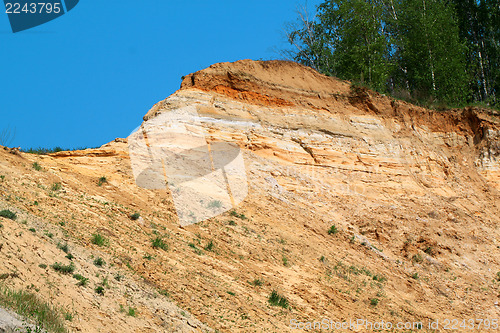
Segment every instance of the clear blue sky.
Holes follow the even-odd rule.
[[[7,127],[16,130],[16,136],[10,146],[33,147],[88,147],[99,146],[118,137],[125,137],[141,123],[143,116],[151,106],[176,91],[180,87],[181,76],[207,67],[213,63],[246,59],[274,59],[280,56],[273,50],[285,47],[282,30],[285,23],[296,20],[296,7],[305,5],[303,0],[208,1],[204,0],[181,1],[165,0],[119,0],[109,1],[81,0],[75,8],[62,17],[30,30],[13,34],[3,7],[0,16],[0,131]],[[309,0],[308,7],[312,9],[321,1]]]

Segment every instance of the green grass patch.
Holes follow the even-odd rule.
[[[95,266],[101,267],[105,265],[105,261],[100,257],[99,257],[95,259],[93,263],[94,263]]]
[[[97,234],[93,234],[91,240],[92,243],[99,246],[104,246],[109,244],[108,238],[107,240],[103,235],[99,234],[101,233],[95,233]]]
[[[54,270],[63,274],[71,274],[74,272],[75,268],[74,264],[72,263],[71,263],[68,265],[64,265],[60,263],[57,262],[50,266],[54,269]]]
[[[41,171],[42,169],[41,165],[37,162],[35,162],[32,164],[32,168],[37,171]]]
[[[8,210],[4,210],[0,211],[0,217],[2,217],[13,220],[16,220],[17,216],[16,213],[11,211],[7,209]]]
[[[329,235],[338,233],[338,230],[335,225],[333,225],[329,228],[328,233]]]
[[[152,247],[156,249],[161,249],[166,251],[168,250],[168,246],[163,240],[163,238],[158,236],[159,237],[155,237],[157,238],[152,239]]]
[[[0,284],[0,305],[11,309],[20,315],[30,318],[37,322],[40,327],[50,332],[59,333],[65,333],[67,331],[64,325],[63,312],[59,309],[50,304],[43,301],[36,295],[27,291],[10,289],[9,287]]]
[[[276,290],[273,290],[269,296],[268,299],[269,304],[270,304],[273,306],[278,306],[286,309],[287,308],[289,307],[289,303],[287,299],[283,296],[279,294]]]

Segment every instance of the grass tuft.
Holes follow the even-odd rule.
[[[273,306],[278,306],[286,309],[287,308],[289,307],[289,303],[287,299],[283,296],[279,294],[276,290],[273,290],[271,294],[269,295],[268,302]]]
[[[161,249],[166,251],[168,250],[168,246],[163,240],[163,238],[158,236],[159,237],[155,237],[157,238],[152,239],[152,247],[156,249]]]
[[[16,220],[17,217],[16,213],[9,210],[3,210],[1,211],[0,212],[0,217],[2,217],[13,220]]]
[[[67,333],[62,316],[62,311],[47,303],[39,299],[38,296],[29,292],[21,290],[13,290],[6,286],[0,284],[0,305],[11,309],[21,315],[32,319],[37,322],[39,326],[50,332],[59,333]]]

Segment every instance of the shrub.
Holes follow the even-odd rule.
[[[230,215],[238,218],[243,220],[248,219],[243,213],[239,214],[236,211],[232,210],[231,212],[230,210]]]
[[[104,176],[103,176],[99,178],[98,181],[97,185],[100,186],[101,186],[105,183],[107,183],[107,178]]]
[[[73,263],[71,263],[68,265],[64,265],[60,263],[56,262],[51,267],[56,271],[65,274],[70,274],[74,272],[75,268]]]
[[[208,251],[213,251],[215,245],[211,239],[210,242],[203,248]]]
[[[130,219],[133,220],[138,220],[140,217],[140,213],[136,213],[138,212],[135,213],[130,215]]]
[[[167,251],[168,249],[168,245],[164,242],[162,238],[158,236],[159,237],[155,237],[157,238],[152,239],[152,247],[156,249],[161,249]]]
[[[95,292],[100,295],[104,295],[104,287],[100,286],[99,286],[95,288]]]
[[[32,165],[33,169],[35,169],[37,171],[41,171],[42,169],[41,165],[37,162],[34,162]]]
[[[234,220],[231,220],[227,223],[231,226],[236,226],[236,224]]]
[[[60,182],[56,182],[58,183],[53,183],[51,187],[51,190],[54,192],[58,191],[62,189],[62,186]]]
[[[334,234],[338,233],[338,230],[335,225],[333,225],[329,228],[328,232],[329,236],[330,234]]]
[[[93,234],[92,237],[91,242],[96,245],[101,246],[107,245],[109,242],[106,238],[99,233],[95,234]]]
[[[128,316],[136,317],[136,310],[135,308],[129,307],[128,311],[127,315],[128,313]]]
[[[16,213],[9,210],[3,210],[1,211],[0,212],[0,217],[2,217],[13,220],[16,220],[17,217]]]
[[[89,279],[79,274],[74,274],[73,277],[74,278],[79,281],[77,284],[79,286],[86,286],[88,282]]]
[[[61,317],[62,311],[52,305],[41,300],[34,294],[27,291],[11,289],[3,285],[0,285],[0,304],[4,307],[10,308],[20,315],[31,318],[47,331],[55,333],[63,333],[67,332],[64,326],[62,316]],[[38,326],[34,332],[42,332]]]
[[[379,302],[379,299],[378,298],[374,298],[370,300],[370,304],[373,306],[377,306]]]
[[[57,248],[62,250],[63,252],[68,253],[69,253],[69,248],[67,243],[61,244],[62,243],[58,243],[57,246]]]
[[[258,279],[255,279],[249,283],[252,285],[255,286],[262,286],[264,282],[262,280]]]
[[[282,307],[283,308],[287,308],[289,307],[289,303],[287,299],[283,296],[279,294],[276,290],[273,290],[271,294],[269,296],[268,301],[271,305],[276,306]]]
[[[102,267],[104,264],[105,266],[105,261],[100,257],[97,258],[93,261],[95,262],[93,262],[95,266]]]
[[[47,265],[45,264],[39,264],[39,267],[43,269],[46,269],[47,267]]]
[[[412,274],[411,277],[416,280],[420,279],[419,278],[418,273],[416,272]]]

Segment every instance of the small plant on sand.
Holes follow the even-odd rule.
[[[105,265],[105,261],[100,257],[99,257],[95,259],[93,263],[94,263],[95,266],[101,267]]]
[[[156,249],[161,249],[167,251],[168,249],[168,245],[164,242],[162,237],[158,236],[156,238],[152,239],[152,247]]]
[[[71,263],[68,265],[64,265],[60,263],[56,262],[51,267],[56,271],[65,274],[70,274],[74,272],[75,268],[74,264],[72,263]]]
[[[8,219],[15,220],[17,217],[16,213],[9,210],[3,210],[1,211],[0,212],[0,217],[3,217]]]
[[[328,233],[329,235],[338,233],[338,230],[335,225],[333,225],[329,228]]]
[[[373,298],[370,300],[370,304],[373,306],[377,306],[379,302],[379,299],[377,298]]]
[[[37,171],[41,171],[42,169],[41,165],[38,162],[34,162],[32,165],[33,169]]]
[[[279,294],[276,290],[273,290],[271,294],[269,295],[268,300],[269,304],[270,304],[273,306],[278,306],[286,309],[287,308],[289,307],[289,303],[287,299],[283,296]]]
[[[100,286],[99,286],[95,288],[95,292],[100,295],[104,295],[104,287]]]
[[[130,215],[130,219],[133,220],[138,220],[140,217],[140,213],[136,213],[138,212],[135,213]]]
[[[93,234],[91,240],[92,243],[99,246],[104,246],[108,244],[109,242],[106,238],[99,233],[95,233],[97,234]]]
[[[100,186],[101,186],[106,183],[108,182],[106,177],[104,176],[103,176],[99,178],[98,181],[97,185]]]

